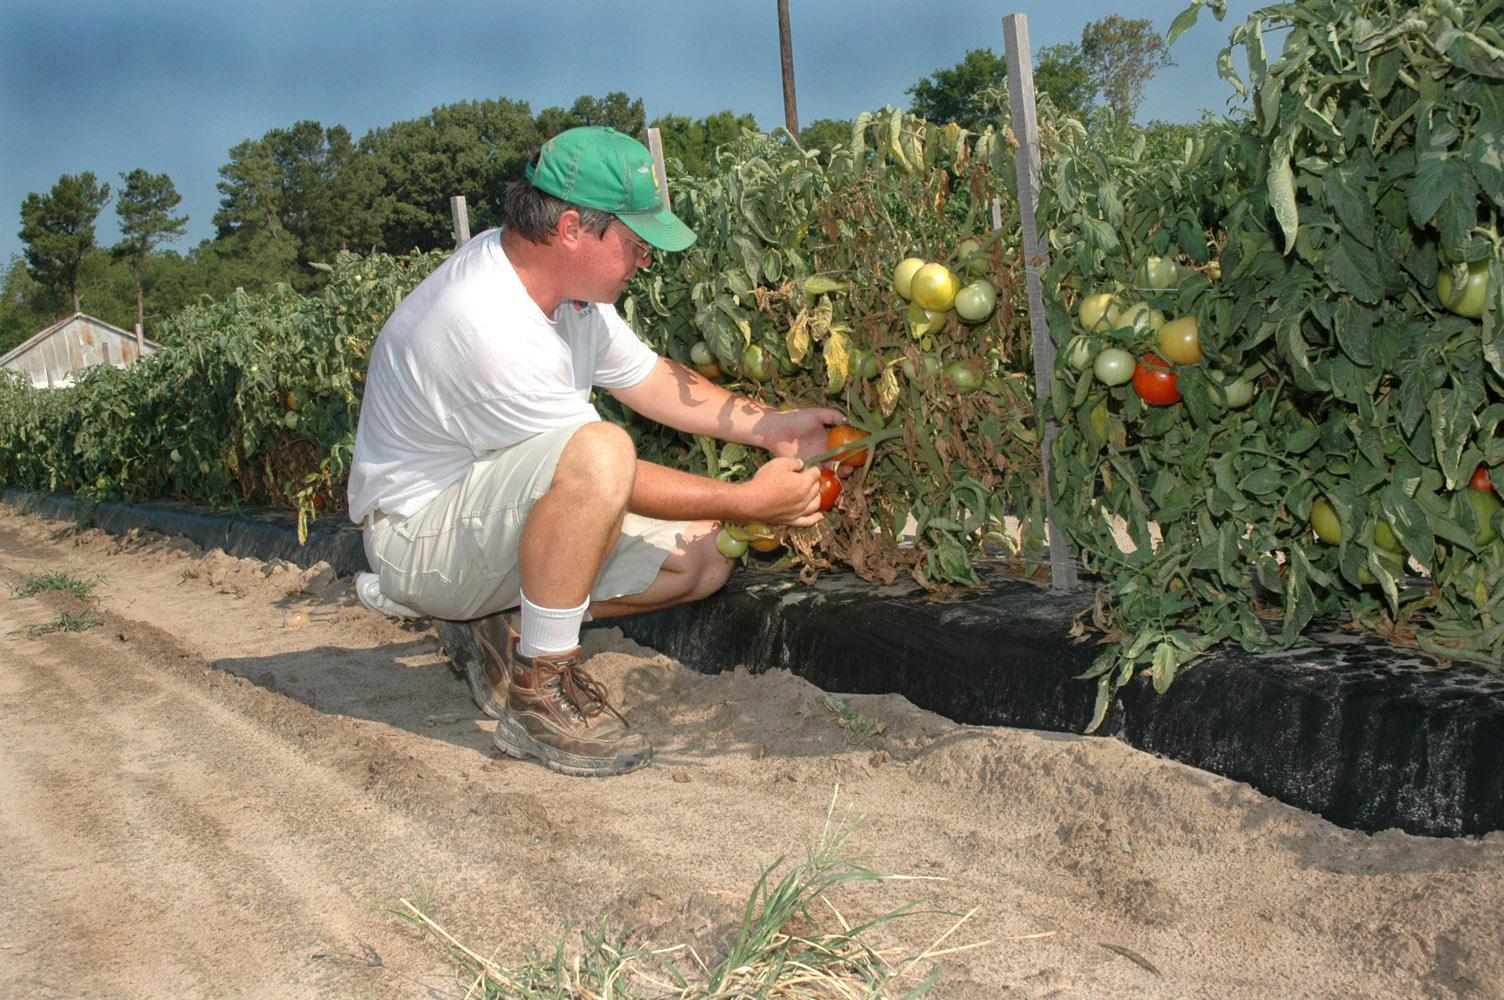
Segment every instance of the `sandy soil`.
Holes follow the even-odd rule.
[[[788,673],[698,675],[606,628],[586,633],[594,669],[659,748],[655,765],[619,779],[571,779],[494,754],[485,722],[426,627],[384,620],[355,603],[347,579],[203,551],[186,542],[145,534],[119,539],[0,509],[0,583],[15,589],[30,573],[58,571],[100,582],[94,606],[57,591],[19,599],[0,587],[0,951],[0,997],[459,997],[454,968],[431,937],[391,914],[405,897],[476,949],[512,960],[604,918],[637,926],[637,940],[692,945],[709,960],[728,939],[761,866],[802,852],[821,827],[833,794],[861,818],[850,848],[877,869],[933,878],[857,888],[839,901],[849,919],[922,897],[933,906],[881,935],[904,955],[919,952],[968,910],[977,911],[946,943],[983,946],[945,958],[937,997],[1504,997],[1504,834],[1459,841],[1349,832],[1223,778],[1143,754],[1110,739],[956,725],[893,696],[848,698],[850,708],[886,727],[864,746],[824,703],[825,694]],[[26,634],[68,610],[100,620],[83,633]]]

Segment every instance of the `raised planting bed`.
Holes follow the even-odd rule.
[[[1330,628],[1312,633],[1309,646],[1283,653],[1254,655],[1223,648],[1182,671],[1166,694],[1158,696],[1143,676],[1124,689],[1099,731],[1138,748],[1233,778],[1345,827],[1441,836],[1476,835],[1504,828],[1504,675],[1467,663],[1444,668],[1419,650],[1391,645],[1367,633]],[[1068,639],[1074,616],[1087,605],[1084,594],[1062,595],[994,572],[985,589],[939,602],[912,585],[876,587],[847,574],[830,574],[808,587],[791,574],[752,568],[737,571],[724,591],[700,603],[606,623],[700,671],[784,668],[829,691],[900,694],[924,708],[964,723],[1081,732],[1091,718],[1096,684],[1074,679],[1093,661],[1096,646]],[[90,511],[88,522],[115,533],[143,527],[245,557],[286,559],[307,566],[325,560],[341,574],[366,569],[358,529],[330,518],[318,523],[300,548],[292,518],[277,513],[225,514],[178,503],[103,504]],[[66,521],[78,519],[73,499],[6,491],[5,503]]]

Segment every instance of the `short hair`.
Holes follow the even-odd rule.
[[[602,237],[616,215],[603,210],[583,207],[543,192],[524,177],[509,182],[504,193],[501,216],[503,224],[506,228],[532,243],[546,243],[552,237],[558,220],[565,211],[573,209],[579,213],[582,226],[597,237]],[[541,150],[535,150],[528,163],[536,167]]]

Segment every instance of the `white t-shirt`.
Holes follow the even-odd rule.
[[[608,390],[633,386],[648,376],[659,356],[636,336],[610,305],[564,301],[552,317],[545,316],[525,290],[502,249],[499,229],[483,232],[459,249],[400,303],[385,324],[371,352],[348,487],[350,515],[358,523],[378,507],[390,515],[409,516],[462,476],[479,457],[548,430],[601,418],[588,399],[593,385]]]

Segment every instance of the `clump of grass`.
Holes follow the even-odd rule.
[[[567,930],[548,955],[538,954],[519,966],[504,967],[463,945],[406,899],[397,915],[436,934],[457,962],[468,985],[465,997],[495,1000],[728,1000],[757,996],[771,1000],[902,997],[907,1000],[924,996],[940,980],[940,969],[929,965],[945,955],[986,945],[988,941],[942,949],[940,945],[976,912],[964,914],[932,944],[903,960],[896,949],[875,946],[865,939],[876,929],[918,912],[919,902],[912,902],[852,927],[827,895],[846,884],[915,878],[875,872],[845,857],[846,842],[860,820],[831,824],[836,799],[834,795],[818,842],[807,849],[806,858],[775,880],[782,858],[763,870],[746,904],[737,936],[724,958],[711,968],[688,943],[660,948],[629,946],[630,928],[613,928],[609,922],[579,934],[580,949],[570,954]],[[694,961],[686,970],[674,958],[684,952]]]
[[[57,632],[80,632],[100,624],[100,620],[84,613],[64,612],[51,621],[28,626],[23,630],[30,639]]]
[[[848,702],[833,694],[828,694],[823,702],[824,707],[836,717],[837,723],[845,730],[847,742],[866,747],[886,731],[886,724],[874,717],[863,714],[852,708]]]
[[[19,598],[29,597],[47,591],[61,591],[70,593],[81,600],[88,601],[93,600],[96,589],[102,581],[97,577],[93,580],[83,580],[64,571],[38,571],[30,574],[25,578],[19,587],[14,588],[14,597]]]

